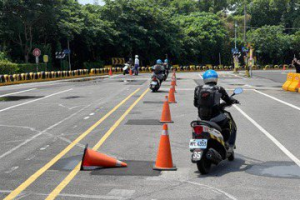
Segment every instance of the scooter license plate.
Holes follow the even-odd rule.
[[[192,149],[206,149],[207,147],[207,141],[209,140],[205,139],[191,139],[190,142],[189,146],[191,150]]]
[[[151,84],[152,85],[157,85],[157,82],[152,81]]]
[[[202,155],[202,151],[194,151],[192,155],[192,162],[196,162],[201,160]]]

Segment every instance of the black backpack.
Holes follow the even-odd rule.
[[[198,94],[198,105],[200,117],[201,119],[208,120],[213,117],[213,112],[214,110],[218,110],[219,108],[221,98],[221,94],[219,92],[219,88],[216,86],[203,85]]]

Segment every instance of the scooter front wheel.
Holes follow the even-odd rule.
[[[207,174],[209,173],[211,166],[212,162],[211,164],[211,161],[206,158],[206,154],[202,156],[201,160],[197,162],[197,167],[199,171],[202,175]]]

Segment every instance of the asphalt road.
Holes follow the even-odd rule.
[[[177,104],[170,105],[173,124],[168,124],[174,164],[178,167],[177,171],[158,172],[151,169],[156,157],[162,127],[159,122],[164,98],[170,88],[170,81],[166,81],[158,94],[147,91],[150,75],[130,76],[97,77],[93,78],[28,84],[0,87],[0,198],[26,199],[30,200],[51,198],[62,199],[139,199],[143,200],[166,199],[273,199],[300,199],[300,130],[300,94],[287,92],[280,90],[287,72],[277,71],[254,71],[254,77],[250,79],[227,72],[220,72],[219,83],[231,93],[234,88],[241,87],[245,89],[244,93],[236,97],[242,104],[228,109],[236,120],[238,131],[236,158],[234,162],[223,161],[217,166],[213,167],[209,175],[200,175],[195,164],[191,163],[188,145],[191,134],[190,121],[197,119],[197,111],[193,106],[193,92],[196,85],[202,82],[198,73],[177,73],[177,91],[176,96]],[[90,171],[78,171],[76,166],[80,162],[86,143],[92,148],[96,145],[99,151],[127,162],[128,167],[120,169],[105,169]]]

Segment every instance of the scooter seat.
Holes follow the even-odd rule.
[[[197,124],[202,125],[206,125],[212,128],[214,128],[218,130],[220,132],[222,132],[222,129],[221,128],[217,123],[209,121],[199,121],[199,123]]]

